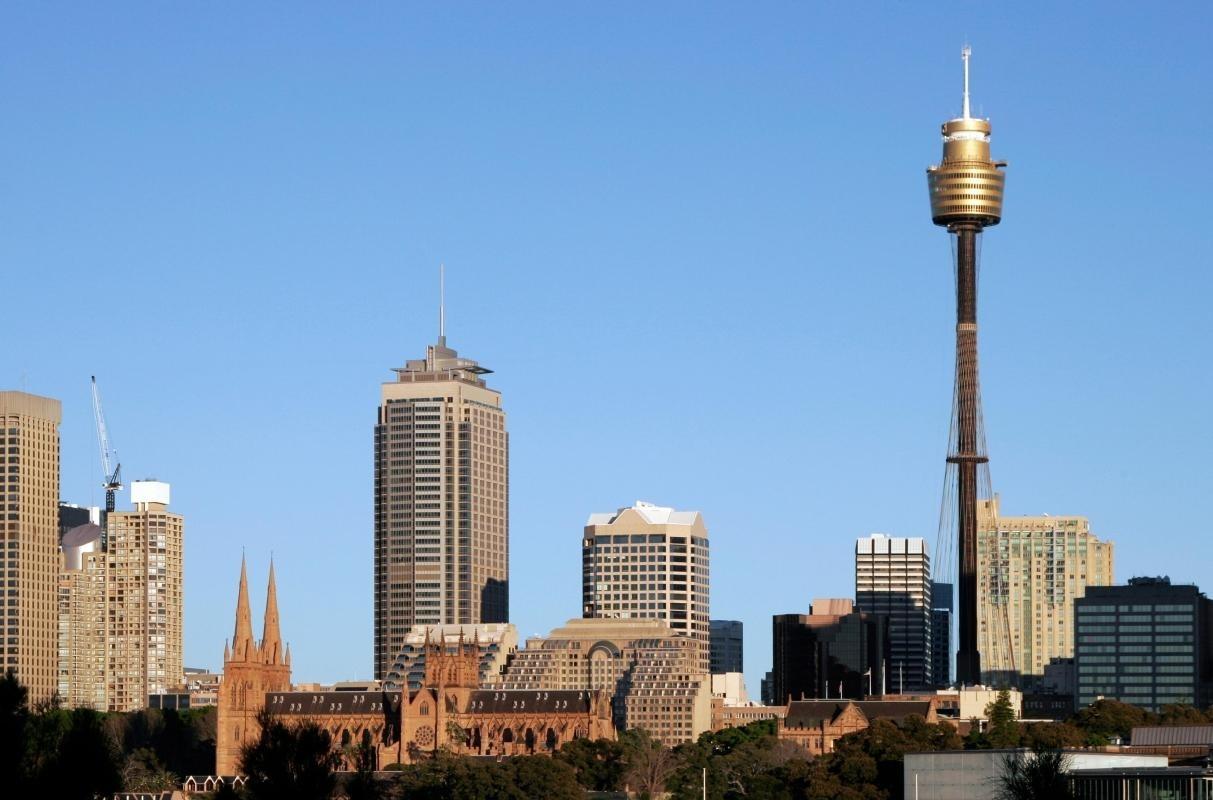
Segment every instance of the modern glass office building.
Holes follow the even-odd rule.
[[[1157,712],[1168,703],[1207,705],[1211,668],[1210,647],[1213,641],[1208,629],[1213,620],[1210,601],[1193,585],[1171,585],[1169,578],[1134,578],[1125,586],[1087,588],[1086,596],[1075,601],[1075,639],[1076,703],[1080,709],[1101,698],[1115,699]]]

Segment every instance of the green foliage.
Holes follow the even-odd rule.
[[[1059,750],[1041,750],[1030,754],[1012,753],[1004,756],[998,781],[999,785],[996,796],[998,800],[1069,800],[1073,797],[1068,782],[1069,758]]]
[[[344,795],[349,800],[381,800],[386,794],[383,783],[375,778],[376,749],[369,736],[364,735],[363,739],[352,749],[353,773],[347,777],[344,786]]]
[[[28,693],[10,669],[0,680],[0,767],[6,792],[15,797],[36,796],[60,798],[67,800],[91,800],[95,795],[112,793],[121,789],[118,749],[102,724],[102,716],[87,709],[63,710],[55,703],[43,704],[31,711],[28,705]]]
[[[1155,723],[1154,716],[1148,712],[1135,706],[1114,700],[1103,699],[1096,702],[1078,712],[1072,719],[1072,723],[1087,733],[1090,741],[1095,744],[1105,744],[1116,736],[1127,741],[1133,727]]]
[[[1047,722],[1045,723],[1029,723],[1023,724],[1020,745],[1035,750],[1056,750],[1068,748],[1080,748],[1086,746],[1088,742],[1088,734],[1077,726],[1067,722]]]
[[[1004,688],[997,694],[996,699],[986,706],[985,713],[988,721],[987,728],[985,733],[989,746],[996,749],[1017,747],[1020,742],[1020,728],[1011,699],[1009,690]]]
[[[340,765],[340,755],[333,750],[331,736],[316,724],[309,721],[290,724],[266,711],[259,713],[260,733],[258,739],[245,745],[241,752],[240,770],[248,779],[246,792],[252,800],[328,800],[333,794],[336,782],[335,771]]]
[[[561,761],[543,756],[520,756],[501,761],[479,761],[440,753],[437,757],[401,767],[396,787],[407,800],[529,800],[533,798],[550,798],[554,800],[583,800],[584,792],[577,782],[574,768]]]
[[[131,753],[126,757],[122,772],[122,783],[125,790],[135,792],[149,792],[170,791],[177,787],[179,783],[177,776],[165,769],[154,751],[145,747]]]
[[[555,755],[555,759],[568,765],[573,769],[579,784],[588,791],[614,791],[619,788],[625,766],[623,746],[620,742],[606,739],[577,739],[565,744]]]

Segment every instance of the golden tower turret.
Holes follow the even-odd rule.
[[[962,115],[943,124],[943,160],[927,170],[933,222],[956,237],[955,255],[956,301],[956,367],[952,419],[948,458],[948,482],[955,481],[958,603],[957,682],[961,685],[982,683],[981,657],[978,648],[977,518],[978,480],[984,478],[983,490],[989,494],[989,480],[980,401],[977,349],[977,275],[978,241],[984,228],[998,224],[1002,216],[1005,162],[992,161],[989,147],[991,127],[989,121],[971,117],[969,96],[969,47],[963,48],[964,88]],[[941,529],[941,540],[951,539],[951,531]]]
[[[949,227],[959,224],[976,224],[979,228],[996,225],[1001,221],[1005,176],[1002,170],[1007,162],[992,160],[990,154],[990,121],[972,117],[970,113],[969,92],[969,65],[970,49],[966,46],[962,52],[964,67],[964,89],[962,115],[941,125],[943,156],[940,164],[927,169],[933,223]]]

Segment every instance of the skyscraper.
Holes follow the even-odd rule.
[[[789,699],[842,698],[862,699],[865,695],[883,693],[884,684],[882,671],[887,659],[888,619],[878,615],[855,611],[850,600],[813,600],[809,615],[785,614],[773,616],[771,695],[769,702],[785,705]]]
[[[956,366],[952,418],[948,458],[948,482],[955,481],[956,525],[959,594],[957,678],[961,684],[980,684],[982,671],[977,624],[977,507],[979,468],[988,485],[987,459],[981,421],[977,349],[977,259],[982,231],[1001,222],[1006,163],[993,161],[990,155],[990,122],[970,116],[968,46],[961,51],[964,64],[964,89],[961,115],[942,124],[943,156],[940,164],[927,169],[932,221],[956,237]]]
[[[952,682],[951,660],[952,656],[951,639],[954,600],[952,583],[932,582],[932,626],[931,630],[932,650],[932,678],[936,686],[942,688],[951,686]]]
[[[700,512],[682,511],[638,501],[633,506],[610,513],[592,513],[583,531],[583,618],[649,618],[666,620],[674,631],[695,640],[698,653],[698,671],[707,675],[710,663],[709,578],[709,552],[708,533]]]
[[[488,387],[483,376],[491,371],[447,348],[442,322],[437,343],[427,348],[426,356],[395,370],[398,379],[383,384],[375,429],[374,552],[374,673],[377,680],[385,677],[413,625],[472,624],[508,622],[508,434],[500,393]]]
[[[1073,608],[1075,600],[1084,596],[1088,587],[1113,584],[1113,543],[1098,540],[1091,532],[1087,518],[1075,516],[1000,516],[998,495],[980,503],[978,513],[979,639],[986,682],[1032,689],[1051,659],[1072,657],[1074,644]]]
[[[743,672],[743,622],[736,620],[722,620],[712,619],[710,623],[710,670],[712,674],[737,673]]]
[[[0,650],[0,673],[11,667],[28,690],[30,704],[51,699],[58,686],[58,664],[59,488],[61,403],[57,400],[14,391],[0,392],[0,515],[0,585],[6,600],[0,607],[0,628],[4,643]]]
[[[103,712],[108,710],[106,684],[108,649],[107,576],[106,555],[102,548],[102,529],[85,515],[83,524],[73,526],[62,535],[60,542],[64,559],[59,588],[59,608],[58,695],[68,708],[83,707]],[[95,521],[100,522],[99,509]]]
[[[887,671],[890,689],[918,691],[932,687],[934,682],[931,652],[932,609],[930,560],[925,542],[922,538],[901,538],[875,534],[857,540],[855,554],[855,605],[857,610],[887,616],[889,624],[888,658]]]
[[[145,708],[149,695],[165,693],[183,682],[183,575],[184,521],[181,515],[169,511],[170,485],[162,481],[133,481],[130,490],[134,510],[108,513],[107,591],[108,629],[107,697],[110,711],[130,711]]]

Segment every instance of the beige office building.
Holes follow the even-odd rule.
[[[584,618],[571,620],[545,637],[532,637],[510,660],[499,688],[507,690],[604,690],[614,698],[616,724],[620,729],[643,728],[670,746],[694,739],[711,728],[712,679],[703,666],[700,643],[671,628],[666,621],[654,618]]]
[[[89,523],[66,530],[60,542],[64,561],[59,580],[59,622],[58,695],[68,708],[84,707],[99,711],[108,711],[106,678],[108,658],[107,569],[106,556],[101,547],[102,530],[96,523]]]
[[[183,685],[183,516],[169,511],[170,486],[160,481],[135,481],[130,486],[134,510],[108,514],[107,603],[109,616],[106,691],[108,707],[114,711],[129,711],[145,708],[150,694],[166,693]]]
[[[694,640],[699,657],[696,672],[710,673],[710,637],[709,596],[710,574],[708,533],[700,512],[683,511],[639,501],[614,513],[591,514],[583,534],[583,616],[587,618],[629,619],[640,618],[664,620],[676,632]]]
[[[488,387],[483,376],[491,371],[447,348],[444,334],[435,345],[428,346],[425,359],[412,360],[396,370],[397,380],[383,384],[375,434],[374,677],[385,678],[413,626],[508,622],[508,437],[500,393]]]
[[[997,494],[993,500],[978,500],[978,644],[982,660],[983,681],[990,685],[1010,684],[1030,687],[1043,677],[1045,666],[1054,658],[1071,658],[1074,650],[1073,600],[1084,596],[1087,587],[1113,585],[1113,542],[1101,541],[1091,533],[1087,518],[1076,516],[1001,516]]]
[[[4,647],[0,647],[0,673],[11,668],[26,687],[31,704],[52,699],[58,685],[58,521],[61,403],[57,400],[15,391],[0,392],[0,498],[0,588],[4,589],[0,613],[0,631]]]

